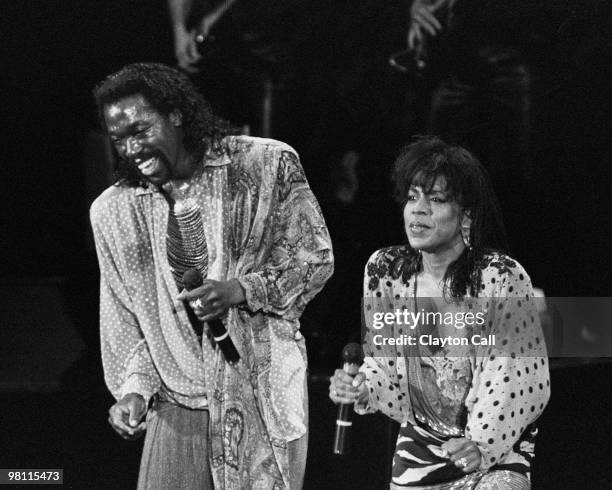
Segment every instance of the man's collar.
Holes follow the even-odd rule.
[[[147,186],[145,187],[138,186],[135,191],[135,195],[138,196],[150,194],[158,191],[157,190],[156,188],[153,184],[147,183]]]
[[[218,167],[228,165],[232,162],[229,156],[226,151],[219,155],[218,153],[214,153],[210,150],[204,157],[204,167]]]

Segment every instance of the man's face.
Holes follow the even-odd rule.
[[[156,111],[140,93],[122,98],[115,102],[104,106],[103,112],[108,133],[120,157],[137,167],[144,177],[154,184],[161,185],[176,177],[178,161],[181,150],[182,134],[180,116],[175,113],[165,116]]]

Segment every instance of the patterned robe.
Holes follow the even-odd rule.
[[[305,342],[299,330],[299,318],[307,303],[319,292],[333,271],[333,257],[329,235],[321,211],[308,185],[297,155],[291,147],[276,141],[241,136],[224,138],[222,155],[208,155],[191,180],[191,193],[199,200],[209,252],[209,277],[218,280],[237,278],[246,292],[246,304],[230,309],[224,322],[242,358],[234,368],[227,363],[205,336],[200,343],[191,326],[183,303],[175,301],[178,291],[167,259],[166,240],[169,206],[157,187],[138,188],[115,185],[105,191],[91,206],[91,219],[101,271],[101,344],[106,384],[117,400],[129,393],[139,393],[148,401],[153,395],[189,408],[209,408],[214,488],[226,489],[288,487],[289,478],[288,443],[307,434]]]

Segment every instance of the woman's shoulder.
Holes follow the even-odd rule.
[[[512,293],[517,284],[531,285],[529,276],[522,265],[515,259],[503,253],[492,251],[485,254],[480,264],[482,275],[482,284],[484,289],[489,285],[497,285],[509,284],[511,289],[510,292]]]
[[[486,270],[499,275],[513,275],[526,274],[525,270],[521,264],[515,259],[506,254],[495,251],[490,251],[485,253],[479,267],[484,271]]]
[[[414,273],[418,265],[418,256],[408,245],[401,245],[382,248],[376,251],[371,255],[366,265],[365,274],[371,280],[379,280],[385,278],[398,279],[407,282]]]
[[[372,253],[368,260],[368,265],[372,264],[381,267],[385,267],[394,264],[407,264],[417,260],[417,254],[407,245],[397,245],[379,249]]]

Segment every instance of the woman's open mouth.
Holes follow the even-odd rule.
[[[409,226],[409,230],[415,233],[419,233],[428,229],[430,228],[420,223],[411,223]]]

